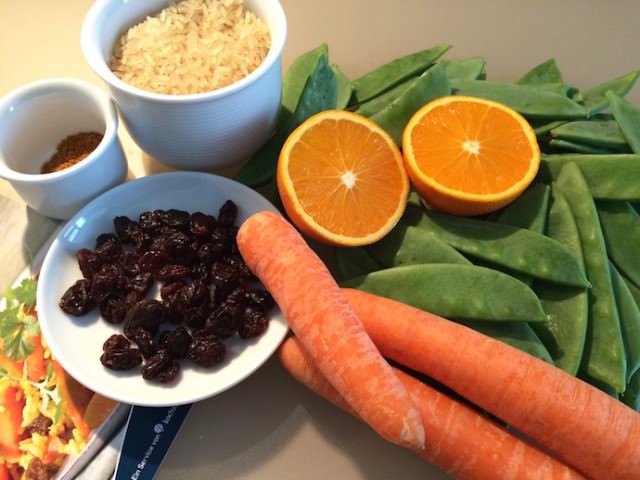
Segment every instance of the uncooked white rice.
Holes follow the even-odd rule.
[[[166,94],[189,94],[207,92],[230,84],[246,76],[261,64],[269,50],[271,41],[268,28],[262,20],[244,7],[242,0],[183,0],[173,3],[158,13],[129,28],[115,45],[110,66],[113,72],[126,83],[148,91]]]

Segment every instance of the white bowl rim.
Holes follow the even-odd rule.
[[[229,85],[211,91],[191,94],[165,94],[148,91],[128,84],[115,75],[108,66],[93,38],[100,13],[115,0],[96,0],[87,13],[81,26],[81,48],[86,60],[97,75],[110,86],[132,95],[151,101],[173,103],[193,103],[225,97],[245,88],[268,72],[281,56],[286,42],[287,32],[287,24],[286,15],[279,0],[269,0],[274,6],[277,17],[277,23],[282,26],[275,32],[270,27],[271,43],[268,53],[260,65],[250,73],[241,79]]]
[[[38,80],[22,85],[0,98],[0,112],[4,111],[14,102],[22,97],[41,91],[50,93],[79,91],[90,97],[100,111],[105,123],[105,130],[102,139],[96,148],[86,157],[79,162],[62,170],[49,173],[23,173],[10,168],[4,162],[0,162],[0,177],[6,178],[8,181],[12,181],[35,184],[47,184],[72,175],[90,167],[90,165],[99,159],[102,154],[116,138],[119,122],[117,110],[112,99],[104,90],[89,82],[77,79],[64,77],[53,77]]]
[[[160,395],[149,398],[141,396],[137,392],[120,390],[113,392],[100,382],[88,381],[80,372],[79,367],[71,362],[68,354],[63,351],[56,341],[50,340],[48,344],[51,351],[66,371],[77,380],[83,382],[95,392],[123,403],[142,406],[159,407],[178,405],[200,401],[222,393],[243,381],[264,365],[274,354],[289,330],[288,325],[280,309],[276,306],[271,320],[269,337],[254,337],[258,341],[268,342],[260,348],[261,362],[253,363],[240,374],[215,389],[200,389],[196,395],[185,393],[183,389],[177,394],[175,389],[181,389],[180,383],[166,387],[172,392],[168,395]],[[230,185],[234,188],[251,191],[251,195],[260,198],[264,209],[279,213],[275,206],[258,192],[230,178],[208,172],[172,171],[140,177],[121,184],[105,192],[87,204],[69,219],[59,231],[45,256],[40,270],[42,286],[46,287],[50,282],[59,282],[57,273],[52,264],[62,248],[63,239],[69,228],[73,228],[78,218],[86,217],[102,203],[118,194],[156,184],[167,184],[176,179],[182,180],[183,184],[194,184],[189,180],[198,180],[209,185],[216,182]],[[47,314],[40,311],[42,335],[46,339],[53,331],[53,326],[46,321]],[[47,288],[37,288],[37,304],[42,306],[51,304],[47,301]],[[145,386],[145,382],[139,374],[135,379]],[[153,383],[151,388],[155,387],[159,390],[166,386]],[[117,371],[112,380],[117,381]]]

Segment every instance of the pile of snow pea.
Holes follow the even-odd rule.
[[[533,126],[543,155],[537,178],[519,198],[498,212],[468,219],[427,209],[413,193],[402,220],[384,239],[368,247],[334,249],[335,273],[341,284],[389,297],[464,324],[528,352],[596,386],[635,409],[640,410],[640,232],[640,109],[625,98],[640,76],[640,69],[583,90],[567,83],[553,58],[535,66],[514,83],[487,80],[484,58],[447,59],[442,57],[452,46],[445,44],[406,55],[380,66],[352,81],[334,64],[329,63],[328,47],[324,44],[297,57],[283,79],[282,108],[276,131],[270,141],[239,171],[236,179],[263,192],[278,204],[274,178],[279,150],[291,131],[311,115],[330,108],[350,109],[371,119],[388,131],[400,146],[403,128],[413,113],[430,100],[449,94],[476,96],[502,102],[522,114]]]

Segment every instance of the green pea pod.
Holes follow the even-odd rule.
[[[578,88],[568,85],[567,86],[567,94],[571,99],[580,104],[584,104],[584,99],[582,93]]]
[[[609,91],[605,94],[616,122],[624,138],[633,152],[640,155],[640,109],[627,100],[618,95],[614,91]]]
[[[624,393],[621,397],[620,400],[628,406],[636,411],[640,411],[640,369],[632,376],[628,383]]]
[[[560,284],[581,287],[589,286],[576,256],[564,245],[546,236],[527,229],[473,218],[462,217],[425,210],[416,214],[416,208],[409,206],[405,213],[406,221],[433,234],[466,255],[475,257],[518,273]]]
[[[549,318],[547,322],[532,324],[532,327],[549,352],[555,364],[572,375],[576,375],[582,358],[587,329],[588,315],[588,294],[586,289],[566,287],[539,281],[534,283],[533,288]],[[546,234],[569,248],[583,266],[583,257],[581,244],[575,220],[565,197],[556,187],[552,186],[550,203]]]
[[[564,123],[550,130],[551,137],[581,144],[587,144],[604,149],[625,151],[629,151],[629,146],[616,121],[608,120],[583,120]]]
[[[622,334],[625,350],[627,365],[627,381],[640,367],[640,310],[629,288],[625,282],[622,276],[612,263],[610,269],[612,277],[612,284],[620,319]]]
[[[581,368],[588,376],[607,384],[618,392],[623,392],[626,384],[626,360],[619,318],[614,294],[604,238],[601,230],[595,203],[579,167],[574,163],[568,163],[562,169],[556,181],[557,188],[563,193],[575,218],[582,248],[587,276],[591,284],[589,319],[585,349]]]
[[[575,162],[579,167],[586,181],[592,196],[597,199],[606,200],[619,200],[640,201],[640,184],[637,180],[640,176],[640,154],[619,154],[599,155],[577,154],[558,154],[546,155],[542,154],[538,175],[538,179],[546,183],[554,180],[559,174],[564,165]]]
[[[279,128],[266,144],[242,167],[235,176],[235,180],[254,188],[266,184],[275,177],[278,156],[283,145],[287,138],[295,128],[312,115],[324,110],[335,108],[337,99],[337,88],[335,75],[332,69],[327,63],[324,56],[320,56],[312,75],[308,78],[294,112]]]
[[[548,363],[554,364],[552,357],[533,329],[527,322],[491,322],[479,321],[461,320],[459,322],[477,331],[528,353]]]
[[[549,201],[550,186],[540,183],[534,183],[517,198],[498,213],[495,219],[497,222],[531,230],[538,233],[543,234],[545,230]],[[515,272],[505,271],[531,287],[532,279],[530,276]]]
[[[470,265],[444,264],[421,264],[396,267],[381,270],[340,283],[345,287],[355,288],[399,301],[448,318],[470,319],[489,321],[545,321],[546,317],[536,296],[529,287],[508,275],[491,269]]]
[[[580,97],[579,90],[565,83],[562,75],[554,59],[549,59],[534,67],[523,76],[516,83],[520,85],[526,85],[549,91],[564,96],[566,96],[577,102]]]
[[[346,280],[356,277],[359,277],[381,269],[383,267],[362,247],[352,247],[350,248],[337,248],[334,250],[337,269],[341,279]]]
[[[371,116],[371,120],[378,124],[393,138],[397,145],[402,146],[402,135],[405,127],[410,118],[418,109],[431,100],[450,94],[449,82],[442,64],[436,64],[424,73],[405,91],[383,109]]]
[[[629,289],[629,290],[637,304],[639,308],[640,306],[640,288],[622,274],[623,278]]]
[[[450,44],[443,44],[437,46],[397,58],[367,73],[353,81],[354,95],[356,103],[362,103],[386,91],[410,77],[422,72],[439,59],[445,52],[451,48]]]
[[[562,139],[555,138],[548,141],[549,146],[555,149],[567,151],[569,153],[573,153],[594,154],[605,155],[615,153],[619,153],[607,148],[597,147],[593,145],[576,142]]]
[[[450,81],[474,80],[484,78],[486,62],[484,58],[478,57],[473,57],[465,59],[456,59],[440,60],[445,69],[446,74]]]
[[[350,80],[342,70],[335,64],[331,64],[331,67],[334,73],[336,80],[337,92],[336,109],[345,109],[349,103],[353,92],[352,84]]]
[[[606,96],[607,91],[612,91],[621,96],[625,96],[632,88],[640,75],[640,70],[636,70],[619,77],[606,81],[587,90],[582,90],[582,95],[585,108],[589,117],[605,109],[609,106],[609,102]]]
[[[381,240],[366,247],[367,251],[374,257],[379,264],[386,268],[405,265],[428,263],[437,263],[470,264],[472,263],[451,246],[434,236],[415,227],[400,223]]]
[[[620,271],[628,278],[640,286],[640,255],[638,251],[640,244],[640,217],[633,207],[627,202],[605,202],[599,201],[596,205],[609,257]]]
[[[376,113],[383,109],[401,95],[405,91],[409,88],[418,80],[418,76],[414,76],[404,81],[387,91],[375,97],[370,100],[359,105],[354,111],[357,113],[366,117],[370,117]]]
[[[545,233],[548,210],[549,209],[550,189],[548,185],[540,183],[533,183],[517,198],[503,209],[500,212],[497,219],[498,222],[532,230],[541,234]]]
[[[480,97],[502,103],[512,108],[528,118],[535,119],[545,119],[549,120],[560,119],[585,118],[586,114],[584,107],[566,96],[532,86],[482,80],[453,81],[452,86],[456,94]]]
[[[563,124],[566,123],[566,120],[551,120],[553,121],[545,120],[539,121],[531,120],[530,123],[533,128],[535,133],[539,140],[542,139],[554,129]]]
[[[558,84],[564,85],[564,79],[556,63],[555,59],[551,58],[533,67],[515,83],[522,85]]]
[[[295,110],[299,101],[308,79],[314,71],[320,57],[328,59],[328,47],[326,43],[323,43],[317,47],[302,54],[295,59],[288,68],[283,78],[282,91],[281,110],[279,120],[279,125],[283,125]]]

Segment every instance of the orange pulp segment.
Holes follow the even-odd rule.
[[[460,96],[446,96],[427,103],[412,116],[403,133],[403,154],[407,171],[414,187],[429,205],[448,213],[463,215],[477,215],[492,212],[508,204],[523,192],[535,177],[540,163],[540,152],[534,130],[520,114],[503,104],[479,98]]]
[[[370,244],[380,239],[394,227],[405,209],[409,190],[409,180],[403,165],[402,154],[390,136],[379,126],[361,115],[341,110],[327,110],[312,116],[304,122],[289,136],[280,153],[277,170],[277,186],[284,207],[290,219],[298,229],[310,237],[324,243],[339,246],[358,246]]]

